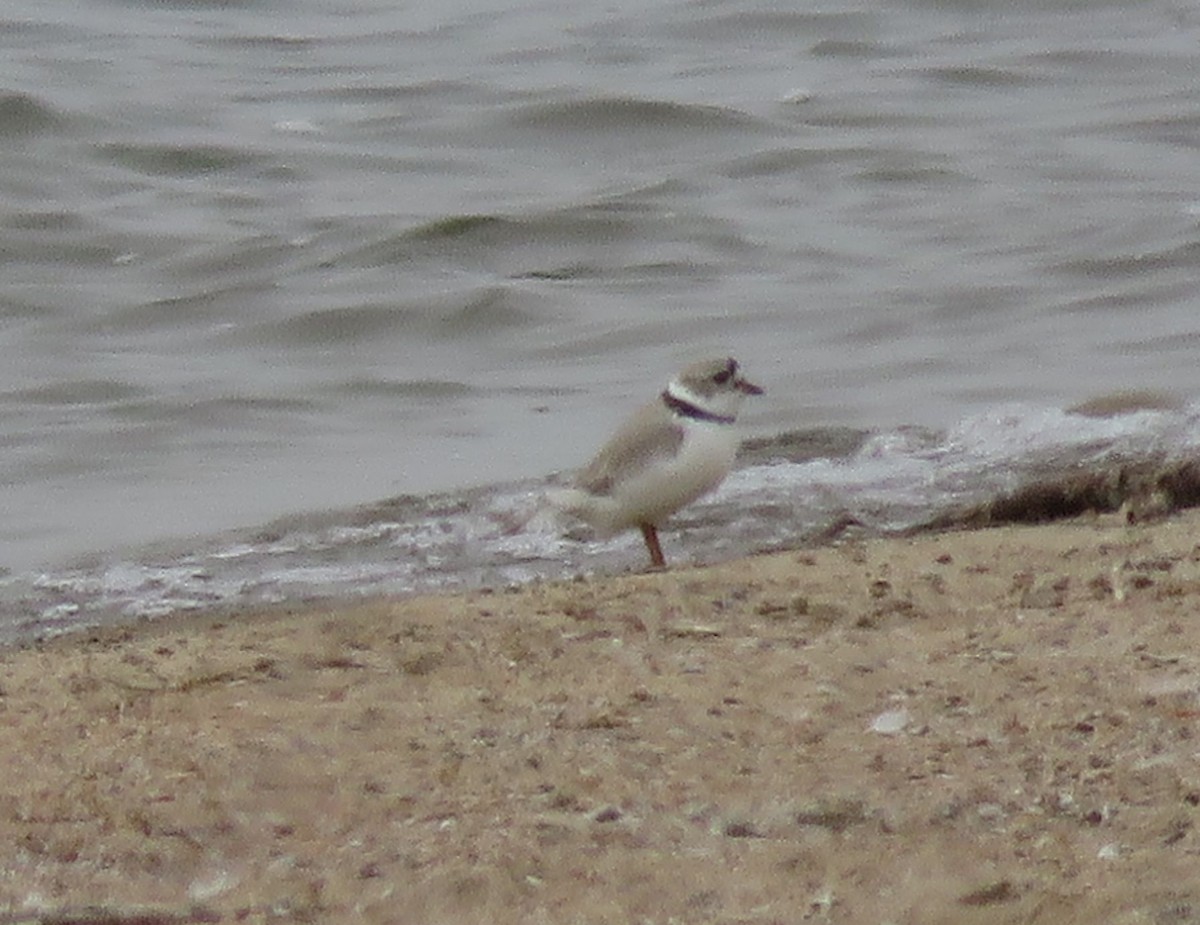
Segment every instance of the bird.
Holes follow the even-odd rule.
[[[658,531],[669,516],[719,486],[731,470],[740,443],[735,421],[745,398],[763,394],[765,390],[744,378],[736,360],[731,357],[694,362],[673,377],[655,400],[645,405],[621,425],[587,465],[575,474],[570,487],[556,491],[550,499],[554,507],[591,525],[602,538],[637,526],[641,533],[654,570],[666,568]]]

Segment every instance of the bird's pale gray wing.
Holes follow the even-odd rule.
[[[663,409],[661,405],[654,403],[643,408],[625,423],[601,449],[593,460],[575,476],[576,486],[594,494],[610,494],[614,485],[638,470],[659,459],[667,458],[677,452],[684,439],[684,430]]]

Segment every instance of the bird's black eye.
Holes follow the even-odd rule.
[[[723,385],[729,381],[736,373],[737,369],[737,362],[731,358],[724,369],[714,375],[712,378],[715,383],[719,385]]]

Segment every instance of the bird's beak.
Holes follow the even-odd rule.
[[[735,387],[743,393],[749,395],[760,395],[764,393],[763,388],[750,382],[745,379],[739,378],[735,380]]]

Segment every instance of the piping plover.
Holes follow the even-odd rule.
[[[552,493],[549,500],[558,508],[591,524],[601,537],[635,527],[640,529],[654,569],[666,565],[656,531],[668,516],[720,485],[731,469],[740,442],[735,425],[737,412],[746,396],[762,394],[763,389],[741,377],[736,360],[725,358],[693,363],[671,380],[658,398],[638,411],[616,431],[593,460],[574,476],[573,487]]]

